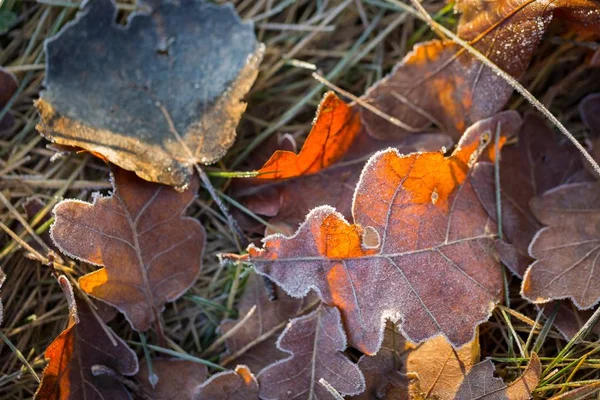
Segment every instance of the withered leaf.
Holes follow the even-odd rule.
[[[600,255],[600,184],[596,182],[585,182],[559,186],[532,200],[530,206],[533,213],[540,222],[545,225],[534,237],[529,247],[530,255],[537,260],[527,269],[523,280],[522,296],[535,303],[545,303],[551,300],[570,298],[579,309],[588,309],[597,304],[600,299],[600,276],[597,272]]]
[[[264,239],[264,249],[249,246],[249,259],[260,273],[267,275],[291,295],[299,298],[314,288],[323,301],[340,309],[351,345],[370,355],[377,353],[382,341],[385,320],[402,321],[401,329],[404,335],[413,342],[419,342],[436,335],[445,335],[457,348],[471,341],[477,325],[486,320],[497,301],[502,284],[499,265],[492,252],[496,228],[480,205],[468,179],[469,171],[495,130],[495,120],[491,119],[475,124],[467,131],[450,158],[440,152],[401,154],[392,149],[376,153],[366,165],[355,193],[353,206],[354,226],[328,205],[312,210],[294,236],[271,235]]]
[[[410,385],[413,397],[429,399],[450,400],[455,399],[459,388],[473,367],[479,362],[480,354],[479,342],[478,338],[458,349],[454,349],[450,343],[444,337],[437,337],[424,342],[408,354],[405,361],[405,371],[414,377]]]
[[[236,326],[239,320],[223,320],[219,326],[220,331],[225,334],[235,327],[235,333],[226,339],[227,351],[221,355],[221,359],[227,359],[279,326],[286,323],[308,307],[311,301],[309,297],[301,299],[292,298],[279,288],[275,288],[276,300],[270,300],[263,280],[255,273],[251,273],[248,278],[244,292],[239,301],[238,310],[240,318],[244,318],[252,307],[256,306],[254,313],[240,326]],[[228,364],[246,365],[251,371],[258,371],[270,364],[287,356],[276,347],[278,332],[273,332],[270,336],[255,344],[252,348],[248,349],[240,356],[230,360]]]
[[[94,0],[85,3],[83,12],[59,34],[45,42],[47,64],[44,90],[36,105],[42,118],[38,128],[42,134],[55,143],[79,147],[104,156],[111,162],[136,173],[146,180],[183,187],[190,181],[194,162],[211,163],[219,159],[233,143],[237,124],[246,107],[242,100],[255,80],[264,47],[257,43],[251,23],[242,23],[231,5],[221,6],[200,0],[185,0],[177,2],[154,0],[143,2],[152,10],[136,12],[129,18],[126,30],[115,22],[116,6],[111,0]],[[177,132],[189,150],[184,149],[173,131]]]
[[[313,174],[332,165],[343,157],[352,144],[361,127],[359,115],[355,110],[337,97],[335,93],[330,91],[325,94],[320,104],[311,130],[299,154],[288,151],[276,151],[259,171],[258,179],[280,179]]]
[[[37,400],[111,400],[130,399],[128,392],[120,381],[116,377],[109,375],[95,375],[92,371],[93,366],[101,366],[109,369],[114,373],[120,375],[135,375],[138,371],[138,359],[134,352],[106,326],[116,343],[116,347],[95,318],[86,302],[76,296],[71,307],[68,327],[52,342],[45,352],[45,356],[49,361],[43,373],[42,381],[34,397]],[[69,285],[67,290],[71,291],[67,296],[72,296],[72,289]]]
[[[499,243],[497,247],[502,260],[517,276],[522,277],[531,260],[528,255],[528,247],[531,240],[541,226],[529,209],[529,200],[556,186],[570,181],[575,174],[584,168],[576,148],[569,143],[561,145],[543,119],[529,114],[525,119],[518,136],[518,144],[514,146],[504,146],[499,163],[503,238],[506,242]],[[495,169],[494,164],[489,162],[478,162],[473,169],[472,183],[482,205],[493,220],[497,222],[497,211]]]
[[[4,108],[18,88],[18,83],[14,75],[6,70],[0,67],[0,111]],[[0,133],[8,129],[12,126],[14,121],[12,116],[8,112],[0,121]]]
[[[181,400],[192,399],[199,387],[206,379],[208,375],[208,371],[206,366],[201,364],[179,359],[169,359],[159,358],[152,360],[153,371],[159,379],[157,384],[153,388],[148,379],[148,366],[146,360],[140,360],[140,369],[136,378],[141,383],[140,388],[149,399],[156,400]]]
[[[405,341],[401,334],[397,331],[394,325],[388,322],[385,329],[383,343],[377,354],[373,356],[363,355],[357,364],[364,376],[366,389],[362,394],[351,398],[355,400],[370,400],[374,398],[379,399],[389,398],[391,394],[390,391],[400,389],[404,392],[404,396],[408,397],[408,378],[402,388],[395,388],[393,382],[395,372],[400,371],[404,363],[405,353],[415,346]]]
[[[457,136],[468,126],[478,120],[492,116],[502,108],[512,93],[512,87],[490,69],[453,42],[436,40],[418,44],[394,69],[391,74],[368,91],[365,97],[372,105],[418,130],[434,121],[446,132],[454,132]],[[600,4],[594,0],[565,0],[557,1],[505,0],[492,2],[481,0],[462,0],[456,2],[456,8],[462,15],[458,25],[458,36],[471,42],[473,46],[506,72],[517,78],[525,71],[546,29],[555,15],[576,21],[576,25],[588,28],[600,34]],[[407,134],[405,130],[372,113],[366,109],[361,109],[361,118],[371,135],[382,138]]]
[[[93,296],[114,306],[122,312],[136,330],[145,331],[154,323],[158,323],[158,316],[165,304],[178,298],[193,284],[200,271],[205,241],[204,227],[196,220],[181,215],[194,198],[199,186],[198,179],[193,179],[188,190],[179,193],[171,187],[144,181],[128,171],[116,169],[113,174],[115,191],[111,197],[96,197],[93,203],[87,203],[77,200],[66,200],[59,203],[53,210],[55,221],[51,228],[51,235],[56,244],[65,254],[92,264],[106,267],[79,278],[79,284],[83,290]]]
[[[259,389],[257,380],[250,370],[245,365],[238,365],[234,371],[228,371],[219,373],[214,375],[208,380],[200,386],[194,398],[196,400],[259,400],[258,394]]]
[[[347,345],[339,311],[334,307],[322,305],[312,313],[292,320],[281,335],[277,343],[278,348],[290,355],[286,358],[263,369],[258,375],[260,386],[260,398],[264,400],[294,398],[301,399],[314,399],[329,398],[330,394],[318,381],[323,378],[342,395],[353,395],[361,393],[365,388],[364,378],[358,367],[348,359],[341,352],[345,350]]]
[[[533,352],[528,366],[519,378],[507,386],[502,379],[494,377],[494,367],[492,361],[488,359],[474,366],[466,376],[456,395],[455,399],[466,400],[522,400],[531,398],[531,393],[538,385],[541,373],[541,364],[537,355]]]

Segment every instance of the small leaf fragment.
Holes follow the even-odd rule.
[[[137,331],[145,331],[154,323],[167,302],[174,301],[192,285],[200,272],[205,242],[205,230],[197,220],[181,215],[194,199],[199,186],[198,179],[193,179],[189,188],[181,193],[171,187],[141,180],[133,173],[117,168],[113,173],[115,190],[111,197],[97,197],[92,204],[76,200],[64,200],[53,209],[55,221],[51,228],[51,236],[58,247],[67,255],[92,264],[105,267],[79,278],[80,289],[93,296],[112,305],[121,311]]]
[[[292,398],[303,398],[310,399],[330,398],[329,392],[319,383],[319,379],[324,379],[342,395],[352,395],[361,393],[365,388],[364,378],[359,368],[341,353],[346,349],[347,344],[339,312],[336,308],[322,305],[312,313],[292,320],[281,335],[277,343],[278,348],[290,355],[286,358],[267,367],[259,373],[258,378],[260,385],[260,398],[264,400]]]
[[[85,3],[83,11],[57,35],[47,40],[45,45],[47,64],[44,90],[36,104],[41,116],[40,133],[55,143],[78,147],[103,156],[116,165],[135,172],[145,180],[181,187],[188,184],[192,176],[192,166],[198,162],[207,164],[217,161],[234,142],[237,124],[247,105],[242,101],[256,78],[264,47],[257,43],[251,22],[242,22],[231,5],[216,5],[203,0],[185,0],[177,2],[155,0],[144,2],[151,10],[132,13],[125,29],[115,22],[116,6],[111,0],[94,0]],[[189,152],[182,145],[173,131],[182,138]]]
[[[226,371],[214,375],[200,386],[194,398],[196,400],[259,400],[258,394],[259,388],[257,380],[248,367],[239,364],[234,371]]]
[[[153,371],[159,378],[158,383],[153,387],[148,380],[148,368],[147,363],[143,359],[140,364],[140,370],[136,378],[141,383],[140,387],[147,396],[153,400],[159,400],[192,399],[199,386],[205,381],[208,375],[208,370],[206,366],[201,364],[179,359],[170,359],[158,358],[152,360]]]

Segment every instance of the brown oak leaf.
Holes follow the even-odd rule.
[[[41,116],[40,132],[54,143],[78,147],[103,156],[118,166],[133,171],[146,180],[183,187],[189,183],[195,162],[210,163],[217,161],[234,142],[237,124],[247,105],[242,101],[256,78],[264,47],[257,43],[251,22],[242,22],[231,6],[213,4],[203,0],[185,0],[174,2],[163,0],[144,1],[144,10],[131,14],[126,29],[115,22],[116,6],[111,0],[94,0],[85,3],[77,18],[57,35],[47,40],[45,46],[47,63],[44,90],[36,104]]]
[[[288,151],[276,151],[259,171],[258,179],[280,179],[313,174],[335,163],[342,158],[350,147],[360,130],[360,119],[357,112],[337,97],[335,93],[330,91],[325,94],[320,104],[311,130],[299,154]]]
[[[146,360],[141,360],[139,373],[136,377],[140,384],[140,388],[146,397],[153,400],[191,400],[194,396],[199,387],[208,378],[208,371],[207,366],[193,362],[179,359],[172,359],[158,358],[152,360],[153,371],[158,378],[157,384],[153,387],[149,381],[148,376],[148,366]]]
[[[488,359],[474,366],[466,376],[455,397],[450,399],[465,400],[522,400],[531,398],[532,391],[538,386],[541,373],[541,364],[537,355],[534,352],[531,356],[529,364],[521,376],[516,380],[507,386],[502,379],[494,377],[494,367],[492,361]]]
[[[330,394],[318,381],[323,378],[342,395],[353,395],[361,393],[365,388],[364,378],[359,368],[353,363],[341,352],[345,350],[347,345],[339,311],[335,308],[322,305],[312,313],[292,320],[283,332],[278,340],[277,345],[279,349],[289,354],[289,356],[263,369],[258,375],[260,386],[260,398],[264,400],[277,399],[302,398],[311,399],[329,398]]]
[[[248,367],[239,364],[234,371],[226,371],[214,375],[200,386],[194,398],[196,400],[259,400],[258,396],[259,388],[257,380]]]
[[[477,337],[471,342],[466,344],[460,348],[456,349],[443,337],[435,337],[423,343],[405,356],[405,366],[404,371],[414,377],[410,384],[411,393],[418,398],[448,400],[455,399],[458,391],[465,378],[479,361],[480,355],[479,341]]]
[[[65,254],[92,264],[105,267],[79,278],[80,289],[93,296],[112,305],[121,311],[137,331],[145,331],[154,323],[159,323],[159,314],[167,303],[175,300],[191,286],[200,272],[205,241],[205,230],[197,220],[181,215],[193,200],[199,186],[198,179],[193,179],[187,191],[179,192],[171,187],[141,180],[132,173],[121,169],[116,169],[113,174],[115,190],[111,197],[96,197],[93,203],[87,203],[77,200],[66,200],[59,203],[53,210],[55,221],[51,228],[51,234],[55,243]]]
[[[482,121],[468,129],[451,156],[447,157],[440,152],[401,154],[392,149],[376,153],[366,164],[355,192],[353,206],[354,226],[328,205],[312,210],[294,236],[271,235],[264,239],[264,249],[249,246],[249,259],[260,273],[266,275],[294,297],[302,297],[314,288],[323,301],[340,309],[351,345],[370,355],[377,353],[383,338],[385,320],[402,321],[401,330],[410,341],[421,342],[435,335],[445,335],[457,348],[473,339],[476,326],[487,319],[497,301],[502,283],[500,267],[492,251],[496,228],[482,208],[468,179],[470,169],[496,129],[495,119]]]
[[[115,334],[107,326],[108,332],[103,329],[90,309],[86,301],[73,295],[73,291],[66,278],[60,276],[59,281],[63,287],[70,302],[70,316],[67,328],[50,344],[45,353],[45,358],[50,359],[43,373],[42,381],[34,396],[34,400],[78,400],[82,399],[93,400],[125,400],[130,399],[128,392],[120,381],[114,376],[107,374],[97,374],[93,372],[94,367],[100,366],[118,375],[135,375],[138,371],[138,360],[136,354]],[[112,341],[107,335],[112,335]]]
[[[512,88],[506,81],[476,59],[454,42],[434,40],[416,45],[411,53],[395,66],[393,72],[365,93],[365,101],[419,131],[433,121],[446,132],[458,135],[468,126],[478,120],[492,116],[502,108],[512,93]],[[554,16],[573,21],[580,28],[584,27],[600,35],[600,4],[595,0],[564,0],[556,1],[504,0],[491,2],[483,0],[461,0],[456,3],[456,10],[462,13],[458,26],[458,36],[468,41],[491,61],[517,79],[525,71],[544,33]],[[372,136],[382,138],[404,135],[408,132],[364,108],[360,110],[362,122]]]
[[[278,331],[274,331],[278,326],[282,330],[290,319],[297,316],[310,305],[311,301],[310,297],[299,299],[291,297],[279,288],[275,288],[275,300],[270,300],[263,279],[255,273],[251,273],[247,281],[246,286],[238,304],[238,310],[240,318],[244,318],[250,311],[252,307],[256,306],[255,312],[238,327],[239,320],[223,320],[219,326],[219,330],[224,334],[235,328],[235,332],[225,340],[227,351],[221,355],[221,360],[228,360],[226,365],[230,364],[245,365],[251,370],[257,371],[278,360],[285,358],[286,354],[279,350],[276,346]],[[244,349],[246,350],[239,357],[229,358]],[[250,343],[256,343],[250,348],[246,348]]]
[[[545,303],[551,300],[570,298],[579,309],[588,309],[597,304],[600,299],[600,276],[598,272],[600,260],[600,182],[584,182],[559,186],[531,200],[530,208],[536,217],[545,227],[539,230],[531,242],[529,249],[530,254],[536,261],[530,265],[524,276],[521,293],[524,297],[535,303]]]

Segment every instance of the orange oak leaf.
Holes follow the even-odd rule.
[[[388,322],[385,329],[383,343],[377,354],[373,356],[363,355],[359,360],[358,365],[364,376],[366,389],[362,394],[352,397],[353,400],[365,400],[389,398],[394,395],[404,398],[408,396],[408,379],[405,379],[398,388],[394,383],[394,374],[399,371],[404,364],[407,352],[414,348],[414,345],[406,342],[402,336],[396,329],[394,324]]]
[[[558,185],[569,182],[584,168],[576,148],[569,143],[561,144],[548,127],[543,119],[529,114],[525,119],[518,136],[518,145],[504,147],[500,159],[500,180],[502,227],[505,243],[499,243],[497,247],[502,260],[516,276],[522,277],[531,260],[528,255],[528,247],[531,240],[541,226],[529,209],[529,203],[532,198]],[[490,217],[497,222],[497,211],[495,169],[494,164],[489,162],[478,162],[473,169],[472,183],[480,201]]]
[[[279,349],[286,352],[290,356],[263,369],[258,375],[260,386],[260,398],[264,400],[296,398],[318,399],[331,397],[329,393],[318,381],[323,378],[342,395],[353,395],[361,393],[365,388],[364,378],[359,368],[342,354],[347,345],[339,311],[335,308],[322,305],[312,313],[292,320],[283,332],[278,340],[277,345]]]
[[[299,154],[288,151],[276,151],[259,171],[258,179],[280,179],[313,174],[333,164],[342,158],[350,147],[360,129],[360,118],[356,111],[342,100],[337,97],[335,93],[330,91],[325,94],[320,104],[311,130]]]
[[[488,359],[474,366],[466,376],[455,396],[447,399],[474,400],[521,400],[530,398],[533,391],[538,385],[541,374],[541,364],[537,355],[534,352],[531,356],[529,364],[521,376],[516,380],[507,386],[502,379],[494,377],[494,367],[492,361]]]
[[[219,160],[234,143],[238,123],[246,108],[245,97],[255,80],[265,47],[257,42],[252,22],[243,22],[232,6],[215,4],[204,0],[184,0],[180,1],[154,0],[145,2],[144,9],[131,13],[125,28],[116,21],[117,9],[112,0],[95,0],[84,3],[76,18],[59,33],[45,42],[46,65],[44,87],[36,104],[40,117],[39,131],[54,143],[78,147],[107,158],[111,162],[147,180],[180,187],[186,186],[193,177],[193,165],[199,162],[209,164]]]
[[[51,228],[51,235],[55,243],[65,254],[92,264],[105,267],[80,278],[79,283],[82,290],[120,310],[136,330],[145,331],[154,323],[159,323],[159,315],[165,304],[178,298],[193,284],[200,271],[205,241],[204,228],[196,219],[181,216],[193,199],[199,186],[198,179],[193,179],[187,191],[179,192],[168,186],[143,181],[133,173],[117,168],[113,174],[115,190],[111,197],[96,197],[93,203],[87,203],[77,200],[66,200],[59,203],[53,210],[55,221]]]
[[[244,318],[255,306],[254,313],[240,325],[238,320],[223,320],[219,326],[219,330],[224,334],[235,328],[234,333],[225,340],[227,351],[221,355],[222,362],[227,359],[227,363],[221,365],[246,365],[250,370],[257,371],[278,360],[285,358],[286,354],[279,350],[276,346],[278,332],[282,330],[290,319],[295,317],[310,307],[310,303],[314,302],[314,298],[307,297],[302,299],[292,298],[279,288],[275,288],[275,301],[269,298],[263,279],[255,273],[251,273],[248,278],[244,292],[239,301],[238,308],[240,319]],[[244,350],[238,357],[234,356]],[[248,349],[249,344],[255,344]]]
[[[138,371],[138,359],[134,352],[115,334],[107,326],[108,332],[104,330],[84,300],[73,296],[72,289],[66,278],[60,277],[61,284],[70,302],[70,318],[67,328],[50,344],[45,353],[45,358],[50,359],[43,373],[42,381],[34,397],[35,400],[122,400],[130,399],[128,392],[120,381],[110,374],[100,374],[94,373],[94,368],[102,367],[117,375],[135,375]],[[112,341],[107,335],[112,335]]]
[[[445,335],[457,348],[472,340],[477,326],[488,318],[498,299],[502,283],[500,266],[493,253],[493,246],[496,229],[479,202],[468,179],[470,169],[497,128],[496,119],[489,119],[478,123],[468,129],[451,156],[447,157],[440,152],[400,154],[392,148],[375,154],[365,166],[355,192],[352,212],[355,224],[351,225],[330,206],[322,206],[311,211],[294,236],[271,235],[264,239],[264,249],[249,246],[249,258],[259,273],[266,275],[294,297],[302,297],[314,288],[323,301],[340,309],[351,345],[370,355],[377,353],[383,338],[385,320],[402,321],[401,331],[412,342],[421,342],[435,335]]]
[[[545,227],[538,231],[531,243],[529,249],[530,254],[536,261],[530,265],[524,276],[521,293],[526,298],[535,303],[545,303],[551,300],[570,298],[579,309],[588,309],[597,304],[600,299],[600,274],[598,273],[600,260],[600,184],[596,182],[584,182],[559,186],[532,200],[530,206],[534,215]]]
[[[409,387],[413,397],[421,398],[445,399],[451,400],[457,398],[456,395],[465,378],[479,361],[480,355],[480,350],[478,338],[458,349],[454,349],[450,343],[443,337],[435,337],[423,343],[405,357],[405,371],[413,377]]]
[[[140,360],[140,369],[136,378],[140,383],[140,389],[149,399],[156,400],[180,400],[192,399],[199,387],[208,378],[208,371],[207,366],[193,362],[179,359],[172,359],[158,358],[152,360],[153,371],[158,378],[157,384],[153,387],[150,383],[148,377],[148,366],[146,360]]]
[[[418,130],[434,122],[446,132],[458,135],[468,126],[478,120],[492,116],[502,108],[512,93],[512,87],[502,78],[453,42],[435,40],[418,44],[394,69],[390,75],[382,80],[365,94],[365,99],[377,108]],[[519,78],[527,67],[544,33],[554,16],[573,21],[580,27],[584,26],[600,35],[600,4],[595,0],[571,0],[549,1],[517,0],[486,1],[482,0],[457,0],[456,10],[462,13],[458,26],[458,36],[469,41],[492,62],[514,77]],[[361,120],[371,135],[381,138],[403,135],[408,132],[363,108],[361,112]]]
[[[195,400],[259,400],[258,394],[259,389],[257,380],[248,367],[239,364],[234,371],[226,371],[214,375],[200,386],[194,397]]]

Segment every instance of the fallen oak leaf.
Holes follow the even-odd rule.
[[[258,374],[258,380],[260,384],[260,398],[264,400],[276,399],[299,398],[313,399],[320,398],[329,398],[330,394],[318,381],[323,378],[338,392],[342,395],[353,395],[361,393],[365,388],[364,378],[359,368],[342,354],[347,345],[339,311],[334,307],[322,306],[308,315],[296,318],[290,322],[277,341],[277,347],[290,355],[286,358],[268,366]]]
[[[233,143],[237,124],[247,105],[242,100],[255,80],[264,49],[256,40],[252,23],[242,22],[230,4],[222,6],[199,0],[185,0],[175,3],[165,0],[145,1],[152,10],[132,13],[126,30],[115,22],[116,6],[111,0],[93,0],[85,3],[83,11],[60,33],[45,43],[47,64],[44,90],[36,104],[42,118],[38,128],[43,135],[55,143],[78,147],[104,156],[111,162],[136,173],[146,180],[182,187],[188,184],[192,176],[192,167],[196,162],[209,163],[217,161]],[[186,148],[182,147],[174,131],[181,137]]]
[[[330,91],[323,96],[310,132],[299,154],[288,151],[276,151],[259,171],[258,179],[281,179],[313,174],[332,165],[343,157],[360,131],[360,119],[358,113],[337,96],[334,92]]]
[[[381,344],[386,320],[402,321],[401,329],[406,338],[414,342],[421,342],[435,335],[445,335],[457,348],[472,340],[477,326],[488,318],[499,297],[502,285],[501,270],[492,250],[496,228],[480,205],[468,179],[469,170],[497,128],[493,118],[470,127],[451,156],[446,157],[441,152],[401,154],[392,149],[375,154],[366,165],[354,195],[353,212],[355,225],[351,225],[331,207],[323,206],[312,210],[294,236],[271,235],[265,238],[263,250],[250,245],[248,258],[259,273],[266,275],[294,297],[302,297],[314,288],[323,301],[340,309],[351,345],[369,355],[376,354]]]
[[[234,371],[226,371],[214,375],[200,386],[194,397],[195,400],[258,400],[259,385],[255,377],[247,366],[242,365],[238,365]]]
[[[146,397],[153,400],[174,400],[179,399],[183,400],[187,399],[192,400],[199,386],[208,378],[208,371],[207,366],[193,362],[179,359],[172,359],[158,358],[152,360],[153,371],[158,377],[158,382],[156,386],[152,386],[148,378],[148,366],[146,360],[141,360],[139,372],[135,378],[141,383],[140,388]]]
[[[532,258],[537,259],[529,267],[524,275],[521,293],[525,298],[536,304],[545,303],[554,300],[569,298],[581,310],[592,308],[600,299],[600,275],[597,271],[600,257],[600,182],[584,182],[559,186],[531,200],[530,207],[534,215],[545,227],[539,230],[530,244],[529,251]]]
[[[88,400],[102,400],[107,399],[122,400],[130,399],[129,394],[121,382],[110,375],[97,375],[93,373],[94,367],[99,366],[109,369],[119,376],[126,375],[135,375],[138,371],[138,360],[136,355],[110,328],[106,328],[113,338],[109,338],[106,331],[102,328],[85,301],[73,295],[72,289],[66,277],[59,277],[59,281],[70,303],[70,316],[67,328],[50,344],[45,353],[45,357],[49,362],[44,370],[41,383],[34,396],[34,400],[78,400],[84,398]]]
[[[96,197],[93,204],[75,200],[63,200],[53,210],[55,221],[51,228],[52,239],[62,252],[72,257],[104,268],[78,278],[81,289],[94,297],[112,305],[121,311],[136,330],[145,331],[154,323],[160,328],[159,314],[167,303],[175,300],[191,286],[200,272],[205,242],[205,230],[196,219],[180,216],[193,200],[199,185],[198,179],[193,179],[187,191],[179,192],[171,187],[141,180],[133,173],[117,168],[113,173],[114,193],[109,197]]]
[[[501,378],[496,378],[493,376],[494,368],[492,361],[488,359],[474,366],[466,376],[456,395],[451,399],[464,400],[522,400],[531,398],[531,394],[538,384],[541,374],[541,364],[537,355],[532,352],[529,364],[521,376],[516,380],[507,386]]]
[[[240,318],[244,318],[250,311],[252,307],[256,307],[255,312],[238,327],[239,320],[225,319],[219,326],[219,331],[226,336],[231,330],[235,329],[234,333],[225,340],[227,351],[221,355],[221,362],[227,359],[227,363],[222,365],[234,364],[247,366],[250,370],[257,371],[278,360],[285,358],[286,354],[276,347],[277,335],[274,331],[270,336],[259,341],[265,335],[282,324],[286,324],[290,319],[297,316],[311,304],[311,297],[300,299],[292,298],[279,288],[275,286],[275,301],[269,298],[263,279],[255,273],[250,273],[244,291],[239,301],[238,310]],[[231,357],[247,347],[250,343],[255,343],[253,347],[248,349],[241,355],[232,359]]]
[[[429,42],[417,44],[405,58],[395,66],[391,73],[366,92],[364,99],[371,105],[413,127],[417,128],[433,123],[438,124],[445,132],[452,133],[456,137],[468,126],[478,120],[492,116],[501,109],[509,98],[513,89],[506,81],[454,42],[434,40]],[[596,0],[558,1],[506,0],[491,2],[479,0],[461,0],[456,3],[455,9],[462,14],[458,26],[458,36],[470,42],[473,47],[506,72],[516,78],[520,77],[526,69],[546,30],[554,16],[574,21],[600,35],[600,6]],[[363,108],[361,112],[361,120],[371,135],[382,138],[406,135],[407,131]]]

